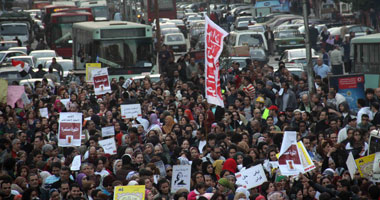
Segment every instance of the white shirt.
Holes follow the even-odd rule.
[[[365,107],[361,108],[357,114],[357,124],[361,123],[361,118],[363,114],[367,114],[369,116],[369,120],[372,121],[373,119],[373,114],[369,107]]]

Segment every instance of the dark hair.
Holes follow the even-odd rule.
[[[357,102],[361,107],[365,107],[366,104],[364,99],[361,98],[357,100]]]
[[[51,171],[54,167],[61,169],[61,163],[59,162],[53,162],[51,165],[51,169],[50,167]]]

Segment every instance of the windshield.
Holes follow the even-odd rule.
[[[71,32],[73,24],[72,23],[68,23],[66,24],[57,24],[53,25],[52,32],[52,40],[54,44],[59,45],[62,47],[68,46],[69,47],[71,46],[72,40]]]
[[[3,60],[3,59],[6,54],[4,53],[0,53],[0,61]]]
[[[108,18],[108,8],[105,6],[95,6],[97,7],[92,7],[92,9],[91,7],[92,13],[96,18],[101,17]]]
[[[199,20],[203,20],[203,17],[189,17],[188,21]]]
[[[299,32],[297,31],[283,31],[276,33],[277,38],[290,38],[299,37],[301,36]]]
[[[4,72],[0,73],[0,78],[9,79],[17,79],[21,78],[20,73],[17,72],[19,71],[13,71],[9,72]]]
[[[140,39],[122,40],[102,41],[100,42],[99,51],[98,53],[99,57],[99,61],[104,63],[112,67],[121,68],[121,66],[132,67],[152,67],[152,63],[154,63],[154,60],[152,44],[152,40],[147,38]]]
[[[164,35],[170,33],[181,33],[179,29],[162,29],[161,33]]]
[[[184,41],[183,36],[181,35],[171,35],[167,36],[167,41],[170,42],[179,42]]]
[[[26,25],[1,25],[1,35],[5,36],[22,35],[27,35],[28,31],[28,29]]]
[[[238,43],[238,46],[246,45],[251,46],[262,45],[263,43],[263,39],[261,35],[255,34],[243,34],[245,35],[240,35]]]

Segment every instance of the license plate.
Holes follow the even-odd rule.
[[[179,49],[179,47],[178,46],[174,46],[171,48],[175,49]]]
[[[294,45],[298,42],[294,41],[290,41],[291,46],[292,45]]]

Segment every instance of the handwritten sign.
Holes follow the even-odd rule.
[[[59,122],[59,131],[58,142],[58,146],[66,147],[79,146],[81,145],[81,139],[80,135],[82,134],[82,113],[66,112],[62,112],[60,113]]]
[[[145,200],[145,185],[135,185],[133,186],[116,186],[114,189],[114,195],[113,200]]]
[[[101,68],[101,63],[86,63],[86,82],[91,82],[92,80],[92,75],[91,73],[93,69],[96,69]]]
[[[110,126],[108,127],[104,127],[101,129],[102,133],[102,137],[115,136],[115,133],[114,126]]]
[[[123,119],[136,118],[141,115],[141,105],[139,104],[125,104],[121,105],[121,114]]]
[[[112,93],[111,88],[108,76],[108,72],[107,68],[94,68],[96,69],[92,69],[91,73],[92,77],[92,80],[94,85],[94,89],[95,95],[102,95],[108,93]]]
[[[115,140],[113,137],[112,138],[108,138],[108,139],[101,140],[98,142],[101,147],[103,148],[105,153],[108,154],[113,155],[117,153],[116,145]]]
[[[268,180],[267,179],[262,164],[260,164],[255,166],[238,173],[235,174],[236,180],[237,178],[236,184],[241,186],[247,189],[250,189],[261,185]]]
[[[174,193],[178,190],[184,188],[190,191],[190,187],[191,169],[191,165],[174,165],[173,167],[173,171],[171,183],[171,192]]]
[[[42,118],[49,118],[48,115],[48,109],[46,108],[41,108],[39,109],[40,115]]]
[[[297,175],[300,173],[304,173],[304,167],[297,144],[297,133],[293,131],[285,131],[279,155],[279,168],[281,172],[282,175],[287,176],[292,176]]]

